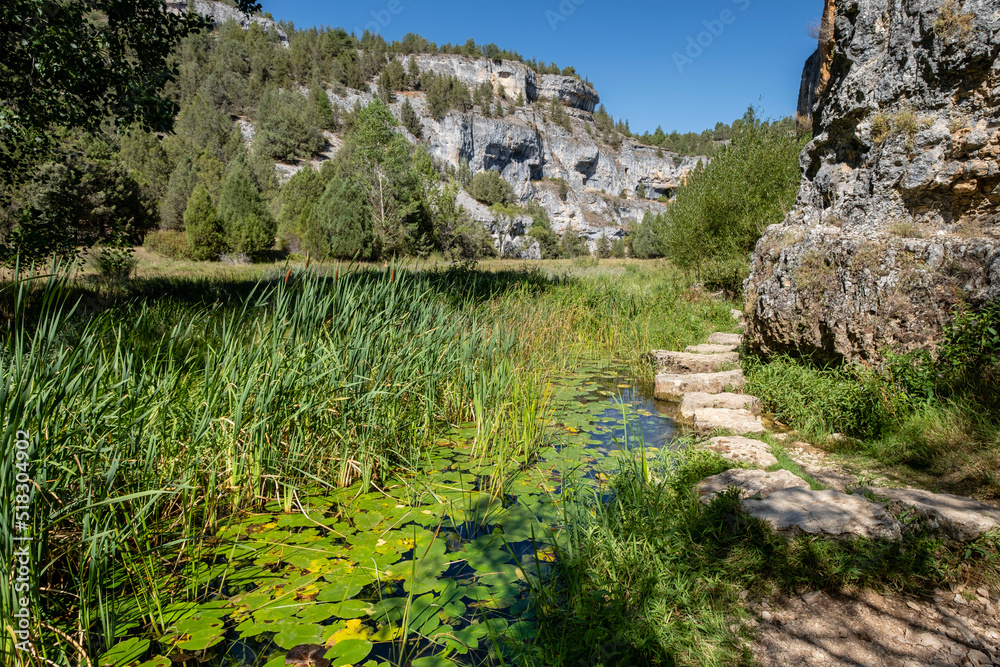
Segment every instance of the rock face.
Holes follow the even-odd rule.
[[[797,115],[804,118],[811,117],[815,106],[818,100],[818,94],[820,75],[820,53],[818,49],[806,62],[803,69],[797,108]]]
[[[750,470],[734,469],[703,480],[697,487],[700,500],[705,503],[711,502],[714,497],[732,487],[739,489],[741,498],[750,498],[758,495],[766,497],[777,491],[792,488],[809,488],[808,482],[785,470],[766,472],[762,470]]]
[[[248,16],[232,6],[211,0],[168,0],[167,5],[167,10],[174,13],[185,13],[190,10],[210,19],[215,26],[234,19],[245,31],[253,24],[257,24],[266,32],[273,32],[287,49],[289,41],[286,33],[271,19],[260,16]]]
[[[539,97],[549,99],[555,99],[570,107],[582,110],[591,113],[595,111],[600,100],[599,96],[593,88],[574,77],[558,75],[547,74],[541,76],[539,91]]]
[[[952,539],[963,542],[973,541],[985,533],[1000,527],[1000,509],[976,501],[970,498],[945,494],[935,494],[928,491],[916,489],[888,489],[882,488],[870,489],[866,488],[855,491],[855,493],[876,498],[887,498],[896,509],[911,512],[927,520],[931,529],[942,533]]]
[[[761,499],[750,499],[743,501],[742,506],[745,512],[754,517],[768,522],[778,532],[789,537],[801,534],[838,538],[860,537],[876,540],[898,540],[901,536],[901,527],[898,521],[881,505],[860,496],[849,495],[836,491],[812,491],[806,488],[796,487],[776,491]]]
[[[834,359],[877,360],[885,347],[905,350],[934,347],[952,306],[961,301],[974,306],[1000,298],[1000,6],[993,0],[841,0],[836,6],[833,39],[820,45],[820,97],[814,116],[815,138],[802,153],[803,179],[796,205],[783,223],[770,227],[757,246],[745,288],[750,346],[761,352],[820,353]],[[829,52],[829,83],[823,87],[823,65]]]

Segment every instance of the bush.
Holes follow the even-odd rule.
[[[278,234],[285,246],[297,249],[306,231],[306,222],[313,206],[318,202],[324,191],[326,185],[322,177],[312,168],[306,167],[297,172],[281,189],[279,197],[281,207],[278,216]]]
[[[418,139],[422,137],[422,129],[419,118],[408,98],[403,101],[401,108],[401,123],[414,137]]]
[[[191,258],[202,261],[214,259],[224,251],[224,243],[217,213],[207,189],[200,184],[191,195],[184,216],[184,220],[187,242]]]
[[[664,254],[682,269],[694,271],[704,282],[715,282],[726,288],[739,290],[748,269],[750,255],[766,227],[781,221],[795,199],[800,181],[799,154],[807,138],[789,131],[784,123],[772,125],[758,120],[751,108],[733,132],[732,143],[719,151],[707,166],[697,168],[690,176],[686,185],[678,190],[676,201],[649,229],[656,237]]]
[[[513,203],[515,198],[513,187],[497,171],[489,170],[477,174],[473,177],[469,189],[469,193],[472,197],[488,206],[499,205],[509,205]]]
[[[142,246],[148,250],[172,259],[191,259],[191,252],[186,233],[178,230],[158,230],[147,233]]]

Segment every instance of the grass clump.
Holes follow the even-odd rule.
[[[975,20],[975,14],[961,11],[961,4],[956,0],[947,0],[941,7],[940,14],[934,25],[934,33],[947,41],[966,41],[971,37]]]
[[[748,393],[757,395],[778,420],[798,430],[801,437],[825,445],[834,432],[851,436],[837,447],[843,452],[863,455],[884,466],[892,466],[927,485],[940,486],[950,491],[987,498],[1000,498],[1000,480],[995,463],[1000,444],[1000,306],[993,305],[979,310],[956,311],[934,355],[922,350],[904,355],[887,353],[885,363],[878,369],[857,365],[825,366],[781,355],[766,364],[748,358],[745,363]]]
[[[742,621],[748,616],[738,594],[746,590],[753,599],[774,594],[855,587],[914,592],[958,578],[997,580],[1000,555],[996,537],[985,537],[969,547],[951,547],[914,526],[900,541],[829,540],[813,537],[787,539],[776,534],[767,524],[741,513],[739,497],[733,492],[721,494],[707,505],[699,501],[693,486],[705,477],[732,465],[704,452],[681,449],[657,460],[649,483],[638,460],[615,480],[611,500],[578,498],[573,506],[569,538],[559,555],[557,577],[537,590],[542,617],[541,632],[532,656],[535,664],[576,665],[598,653],[605,664],[684,665],[733,665],[750,661]]]

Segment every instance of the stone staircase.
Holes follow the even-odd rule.
[[[657,370],[654,395],[657,400],[679,403],[677,421],[701,436],[729,432],[733,437],[714,437],[698,445],[743,466],[702,481],[697,489],[702,500],[707,503],[717,494],[733,486],[741,492],[743,511],[767,522],[779,533],[788,537],[805,534],[835,538],[856,537],[886,540],[899,540],[904,529],[897,516],[903,513],[922,518],[927,526],[949,539],[967,543],[1000,526],[1000,509],[966,498],[913,489],[851,488],[844,485],[824,490],[812,490],[809,482],[786,470],[774,470],[778,463],[768,443],[749,437],[767,433],[759,398],[742,393],[745,380],[739,364],[742,335],[717,333],[710,336],[706,344],[687,347],[683,352],[655,351],[649,355]]]

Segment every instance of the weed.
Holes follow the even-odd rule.
[[[960,3],[956,0],[947,0],[941,7],[939,16],[934,25],[935,34],[947,41],[954,41],[965,42],[971,37],[975,21],[975,14],[962,12]]]

